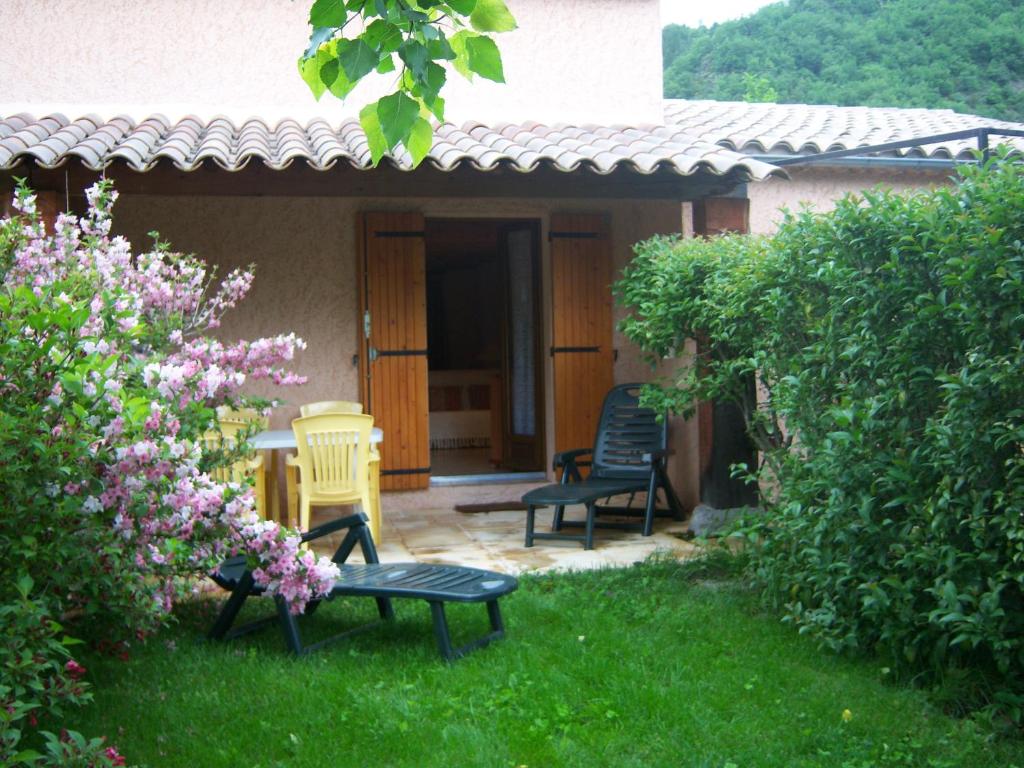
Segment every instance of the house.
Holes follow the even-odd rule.
[[[272,427],[286,428],[302,401],[361,399],[383,429],[383,488],[411,492],[385,494],[384,509],[517,498],[527,486],[509,481],[544,481],[555,451],[590,444],[603,393],[613,384],[652,376],[637,350],[619,336],[609,285],[631,256],[631,244],[658,233],[710,234],[726,229],[768,230],[778,205],[886,182],[902,187],[941,183],[949,173],[949,158],[905,154],[875,164],[802,167],[786,174],[770,162],[782,156],[943,130],[945,113],[904,125],[898,111],[663,101],[658,0],[551,2],[511,0],[520,29],[499,39],[507,83],[449,81],[447,118],[426,161],[414,171],[403,153],[371,169],[367,142],[352,115],[387,84],[361,84],[346,103],[314,100],[294,70],[306,42],[308,2],[285,0],[81,0],[52,14],[36,0],[9,0],[0,6],[0,190],[5,199],[16,177],[27,177],[49,210],[83,208],[82,190],[100,176],[113,179],[120,194],[114,226],[141,248],[154,229],[177,249],[197,253],[223,271],[254,263],[258,276],[250,297],[228,321],[224,334],[251,337],[293,330],[309,342],[295,369],[310,380],[302,390],[257,392],[291,401],[274,413]],[[672,423],[671,475],[685,505],[700,500],[721,426],[706,408],[702,419]],[[40,14],[46,11],[47,38],[60,41],[60,56],[39,57]],[[469,474],[481,484],[452,487],[443,478]]]
[[[639,353],[616,334],[610,284],[639,239],[680,230],[680,207],[782,173],[770,165],[662,124],[660,24],[657,0],[555,4],[539,0],[515,0],[511,5],[521,29],[500,39],[508,85],[452,82],[447,96],[449,122],[439,128],[429,158],[414,171],[403,154],[372,170],[365,138],[352,116],[378,86],[361,87],[346,104],[314,101],[294,70],[306,42],[308,3],[285,0],[142,0],[83,0],[46,16],[47,37],[60,41],[61,55],[39,60],[40,2],[8,0],[0,12],[0,190],[6,198],[15,176],[27,177],[51,210],[83,207],[81,190],[101,175],[113,180],[120,193],[114,228],[140,247],[154,229],[177,249],[197,253],[224,271],[255,263],[255,288],[222,332],[246,338],[293,330],[309,343],[296,367],[310,382],[300,390],[260,391],[292,402],[274,413],[272,427],[287,427],[299,403],[325,399],[361,399],[384,430],[382,487],[418,493],[385,495],[384,506],[440,504],[456,493],[464,499],[517,498],[525,487],[503,488],[499,481],[547,478],[554,451],[591,444],[602,397],[612,384],[651,376]],[[694,505],[699,493],[697,424],[674,424],[672,474],[685,504]],[[490,484],[464,489],[428,488],[445,473],[485,473]],[[452,449],[468,454],[453,462]]]

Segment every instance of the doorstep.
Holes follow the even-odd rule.
[[[453,510],[456,505],[469,504],[493,504],[507,502],[519,502],[524,494],[533,489],[551,482],[541,473],[530,473],[536,479],[511,482],[488,482],[465,484],[452,483],[444,484],[432,484],[427,489],[407,491],[382,491],[381,496],[381,504],[382,514],[386,516],[389,512],[410,511],[428,509],[446,509]]]
[[[514,484],[529,483],[547,483],[547,477],[546,473],[538,471],[536,472],[513,472],[439,476],[431,476],[430,481],[430,487],[438,487],[472,485]]]

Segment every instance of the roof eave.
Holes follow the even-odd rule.
[[[965,163],[975,162],[973,159],[941,158],[929,158],[910,156],[856,156],[804,163],[792,162],[800,155],[770,154],[758,154],[749,156],[769,164],[784,162],[787,166],[806,167],[812,165],[816,167],[858,168],[892,168],[926,170],[949,170]]]

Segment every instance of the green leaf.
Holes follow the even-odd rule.
[[[402,46],[399,51],[399,56],[412,73],[416,79],[421,80],[426,79],[426,66],[430,58],[426,47],[422,44],[413,40],[407,40]]]
[[[427,49],[430,59],[435,60],[451,60],[455,58],[455,54],[446,37],[441,33],[438,38],[427,43]]]
[[[376,69],[377,73],[384,74],[394,71],[396,67],[392,56],[388,55],[381,59]]]
[[[315,56],[320,46],[333,38],[336,31],[334,28],[326,27],[314,28],[309,43],[303,56],[308,59]]]
[[[23,574],[18,580],[16,585],[19,593],[23,598],[27,598],[34,585],[33,579],[28,574]]]
[[[348,78],[336,53],[336,44],[332,42],[318,52],[317,61],[323,62],[320,69],[320,78],[334,96],[343,100],[352,90],[356,86],[357,82]]]
[[[400,142],[404,142],[410,133],[419,113],[419,105],[401,90],[380,99],[377,103],[377,117],[379,121],[381,130],[387,142],[388,149],[392,148]]]
[[[388,148],[387,142],[382,131],[377,112],[379,102],[374,102],[364,107],[360,112],[360,123],[366,136],[371,155],[373,166],[377,165],[387,152]]]
[[[466,39],[466,48],[468,56],[468,66],[470,70],[489,80],[501,83],[505,82],[500,54],[496,45],[493,40],[485,36],[479,36]]]
[[[424,102],[429,110],[439,121],[444,122],[445,100],[439,96],[432,100]]]
[[[429,62],[426,67],[425,77],[418,80],[415,96],[417,95],[426,102],[431,102],[435,100],[446,81],[446,73],[443,67],[433,62]]]
[[[338,57],[341,65],[349,81],[354,83],[375,69],[379,62],[379,56],[371,47],[361,40],[356,40],[339,40],[338,45]]]
[[[318,78],[324,87],[331,87],[337,79],[341,70],[339,61],[333,57],[325,61],[322,60],[318,61]]]
[[[408,137],[404,143],[412,159],[414,165],[418,165],[428,153],[433,143],[433,131],[428,121],[422,118],[418,118],[414,123]]]
[[[454,54],[453,65],[457,71],[461,74],[468,80],[472,81],[473,77],[473,72],[469,65],[469,56],[467,48],[467,40],[477,37],[476,33],[466,30],[461,30],[450,37],[449,42]]]
[[[470,21],[473,28],[483,32],[506,32],[516,29],[516,21],[506,6],[504,0],[477,0],[475,7],[470,15]]]
[[[467,16],[471,14],[477,5],[477,0],[447,0],[447,5],[455,12],[464,16]]]
[[[401,29],[383,19],[377,19],[370,24],[360,37],[371,47],[385,53],[394,53],[401,47],[403,40]]]
[[[315,27],[341,27],[347,19],[348,13],[343,0],[316,0],[310,11],[309,24]]]
[[[315,98],[319,100],[327,88],[333,85],[337,79],[340,68],[337,63],[336,54],[337,41],[330,41],[320,46],[313,58],[300,59],[298,63],[300,75],[310,88]]]

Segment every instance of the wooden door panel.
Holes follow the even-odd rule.
[[[552,214],[549,237],[551,242],[553,331],[552,350],[554,373],[555,451],[592,446],[604,398],[613,383],[611,268],[611,248],[607,216],[598,214]]]
[[[363,305],[369,316],[369,330],[364,357],[368,410],[385,434],[381,449],[381,488],[387,490],[426,488],[429,484],[429,428],[427,374],[427,344],[424,221],[420,213],[369,213],[363,215]]]

